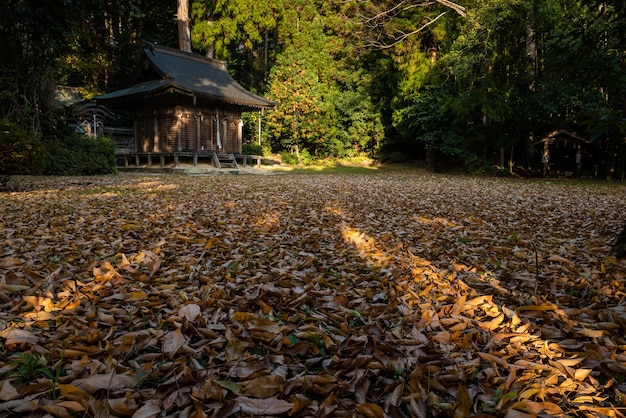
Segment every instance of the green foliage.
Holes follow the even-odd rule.
[[[274,110],[268,113],[268,124],[270,132],[270,137],[276,148],[289,149],[295,146],[306,147],[311,149],[313,153],[323,152],[326,138],[334,136],[335,128],[333,107],[329,95],[330,85],[320,78],[323,62],[331,60],[329,56],[314,48],[306,49],[289,48],[285,53],[280,56],[270,75],[270,89],[268,97],[279,102],[279,106]]]
[[[271,0],[262,2],[247,0],[194,0],[190,2],[192,46],[196,52],[228,60],[230,73],[249,90],[277,101],[279,106],[262,117],[262,145],[273,152],[305,147],[316,158],[347,158],[362,155],[428,159],[468,169],[492,166],[506,148],[513,159],[527,167],[533,160],[531,137],[540,138],[561,127],[593,139],[595,165],[607,167],[607,177],[618,178],[626,171],[626,145],[623,140],[626,111],[626,6],[624,2],[586,2],[575,0],[471,0],[448,2],[415,1],[402,8],[397,0],[373,2],[347,2],[340,0]],[[170,46],[176,46],[175,4],[168,0],[130,0],[120,3],[95,0],[52,2],[9,0],[0,19],[0,114],[54,148],[65,140],[49,139],[58,124],[53,98],[54,84],[78,87],[85,97],[127,86],[143,39]],[[58,155],[46,164],[53,172],[81,171],[74,157]],[[249,116],[255,130],[244,130],[246,142],[257,143],[256,116]]]
[[[280,155],[281,157],[281,161],[286,164],[292,165],[296,165],[301,164],[307,166],[311,165],[313,161],[313,158],[309,151],[305,148],[300,150],[299,149],[300,162],[298,159],[298,154],[294,152],[282,151]]]
[[[350,49],[338,35],[348,27],[334,16],[340,12],[341,2],[310,2],[300,1],[286,5],[278,27],[279,41],[285,46],[277,55],[268,80],[268,97],[278,102],[279,106],[268,114],[268,138],[274,150],[289,150],[296,146],[307,149],[316,157],[350,157],[366,152],[372,154],[376,153],[384,137],[384,130],[380,114],[367,87],[372,78],[365,72],[360,71],[349,55]]]
[[[445,106],[453,95],[445,87],[441,86],[432,86],[423,90],[420,94],[412,98],[404,107],[397,110],[394,116],[397,130],[405,137],[419,144],[434,157],[433,153],[444,158],[448,163],[461,162],[468,153],[467,145],[461,134],[455,130],[456,122],[454,116]]]
[[[176,4],[168,0],[129,0],[122,2],[102,2],[98,0],[84,0],[83,7],[72,7],[71,18],[66,22],[67,30],[64,36],[68,45],[61,54],[55,55],[56,78],[60,84],[79,87],[86,98],[117,88],[128,87],[129,76],[133,74],[141,48],[142,39],[166,45],[176,44],[176,23],[171,17]]]
[[[242,143],[242,154],[247,155],[263,156],[264,152],[263,147],[257,144],[248,143],[244,143],[243,145]]]
[[[42,151],[41,143],[31,134],[29,134],[16,124],[5,119],[0,120],[0,184],[6,183],[11,175],[24,174],[38,174],[40,169],[40,162]]]
[[[30,383],[40,378],[46,378],[53,379],[56,375],[50,367],[49,367],[47,359],[42,355],[35,355],[29,352],[21,353],[19,357],[11,363],[16,367],[12,373],[25,383]]]
[[[104,137],[93,138],[76,134],[70,134],[60,139],[51,139],[46,142],[46,154],[43,166],[43,173],[55,175],[82,175],[111,174],[116,172],[115,143],[111,139]]]

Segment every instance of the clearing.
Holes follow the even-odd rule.
[[[511,180],[433,175],[416,172],[384,170],[358,174],[242,175],[197,177],[125,175],[81,178],[21,178],[23,191],[0,193],[0,416],[107,417],[353,416],[374,417],[425,417],[626,416],[626,260],[613,257],[610,248],[626,219],[626,187],[618,184]]]

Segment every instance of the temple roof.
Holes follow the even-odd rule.
[[[143,100],[148,96],[154,96],[172,92],[193,95],[201,98],[234,104],[254,109],[270,108],[276,106],[275,102],[263,98],[247,90],[234,80],[227,70],[225,62],[163,46],[147,43],[144,50],[145,60],[142,71],[153,70],[157,75],[156,79],[142,82],[131,87],[93,98],[98,102],[120,103]]]

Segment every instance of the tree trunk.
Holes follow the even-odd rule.
[[[625,224],[622,231],[615,244],[614,249],[615,253],[618,258],[621,258],[626,257],[626,224]]]
[[[191,52],[190,32],[189,27],[188,15],[188,10],[189,0],[178,0],[177,20],[178,26],[179,47],[180,51]]]
[[[298,165],[303,165],[303,162],[302,162],[299,150],[299,146],[297,145],[295,145],[295,152],[297,157],[298,163]]]

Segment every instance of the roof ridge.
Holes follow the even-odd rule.
[[[155,43],[145,42],[145,49],[154,55],[155,50],[165,54],[178,56],[187,59],[191,59],[203,63],[208,64],[226,71],[227,69],[227,62],[225,61],[207,57],[198,54],[187,52],[174,48],[161,45]]]

